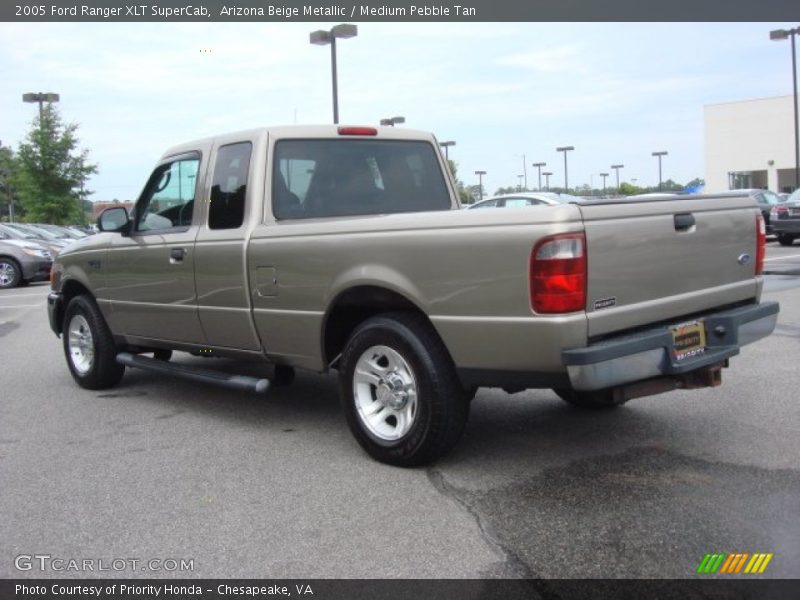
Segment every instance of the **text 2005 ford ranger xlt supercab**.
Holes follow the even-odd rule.
[[[721,369],[745,345],[773,332],[779,305],[760,302],[765,228],[759,211],[749,198],[685,197],[480,211],[460,211],[454,187],[433,135],[396,128],[299,126],[252,130],[184,144],[169,150],[158,164],[130,216],[121,208],[108,209],[98,221],[103,233],[73,243],[56,259],[48,308],[52,329],[62,337],[68,367],[78,384],[92,390],[117,385],[126,366],[157,370],[242,389],[265,390],[270,381],[169,361],[172,350],[274,364],[274,380],[290,381],[295,367],[321,371],[338,369],[344,413],[355,438],[374,459],[397,465],[425,464],[449,450],[463,433],[472,396],[479,385],[510,389],[551,388],[568,403],[591,408],[616,406],[634,397],[675,389],[718,385]]]

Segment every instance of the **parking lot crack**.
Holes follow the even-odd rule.
[[[435,489],[461,507],[476,522],[482,538],[485,542],[503,561],[503,579],[512,577],[524,579],[527,587],[536,594],[533,598],[540,598],[548,600],[558,600],[559,596],[552,593],[542,579],[535,574],[517,555],[512,549],[504,545],[492,527],[476,507],[466,491],[460,489],[448,482],[440,470],[433,468],[428,468],[427,475],[429,480]]]

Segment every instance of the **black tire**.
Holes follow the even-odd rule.
[[[153,357],[157,360],[166,362],[170,361],[172,357],[173,351],[169,349],[157,349],[153,351]]]
[[[777,234],[777,240],[781,246],[792,246],[795,238],[793,235],[787,234]]]
[[[376,460],[390,465],[406,467],[424,465],[441,457],[453,448],[463,434],[469,411],[469,400],[457,376],[453,362],[443,343],[427,320],[421,314],[397,312],[377,316],[369,319],[356,328],[345,345],[339,366],[340,394],[347,422],[353,435],[365,451]],[[413,385],[412,404],[406,406],[413,410],[413,416],[405,420],[407,431],[396,439],[383,439],[369,428],[359,410],[359,398],[364,398],[364,391],[368,389],[376,404],[380,402],[379,389],[383,393],[384,409],[390,405],[386,398],[393,396],[386,384],[396,371],[387,370],[380,386],[376,384],[360,385],[357,397],[354,376],[356,365],[376,348],[387,348],[401,357],[403,364],[408,367]],[[381,425],[391,426],[391,414]],[[398,431],[402,432],[399,421],[395,418]]]
[[[611,389],[591,391],[577,391],[570,388],[554,388],[553,390],[561,399],[570,404],[581,409],[598,410],[606,410],[616,408],[625,403],[625,401],[615,400]]]
[[[68,367],[75,381],[83,388],[94,390],[106,389],[115,386],[121,379],[126,368],[116,362],[117,350],[111,333],[95,301],[88,295],[80,295],[73,298],[66,307],[63,325],[63,345]],[[85,363],[81,363],[81,356],[87,356],[86,349],[91,349],[91,359],[87,359]],[[85,344],[81,350],[78,333],[83,335]],[[76,331],[75,340],[71,334],[73,324]],[[70,346],[72,338],[73,348],[77,354],[73,355]]]
[[[14,259],[3,257],[0,260],[0,289],[8,289],[16,287],[22,282],[22,270],[19,264]]]

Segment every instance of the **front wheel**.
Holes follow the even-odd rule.
[[[116,349],[112,335],[97,305],[90,296],[81,295],[73,298],[69,303],[65,312],[63,331],[63,343],[67,364],[74,379],[81,387],[94,390],[105,389],[117,385],[124,373],[124,366],[116,363]]]
[[[468,398],[458,378],[451,358],[439,337],[424,317],[411,313],[391,313],[368,319],[354,331],[345,346],[340,363],[340,393],[347,422],[356,440],[374,459],[387,464],[407,467],[427,464],[446,454],[458,441],[463,433],[469,412]]]
[[[779,234],[777,237],[779,244],[783,246],[790,246],[793,244],[795,237],[789,234]]]
[[[22,273],[20,267],[13,259],[5,258],[0,258],[0,289],[17,287],[22,282]]]

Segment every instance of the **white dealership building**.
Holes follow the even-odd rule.
[[[791,192],[795,186],[795,165],[793,95],[784,96],[705,105],[704,110],[705,132],[705,192],[715,192],[732,189],[753,188],[766,188],[775,192]]]

